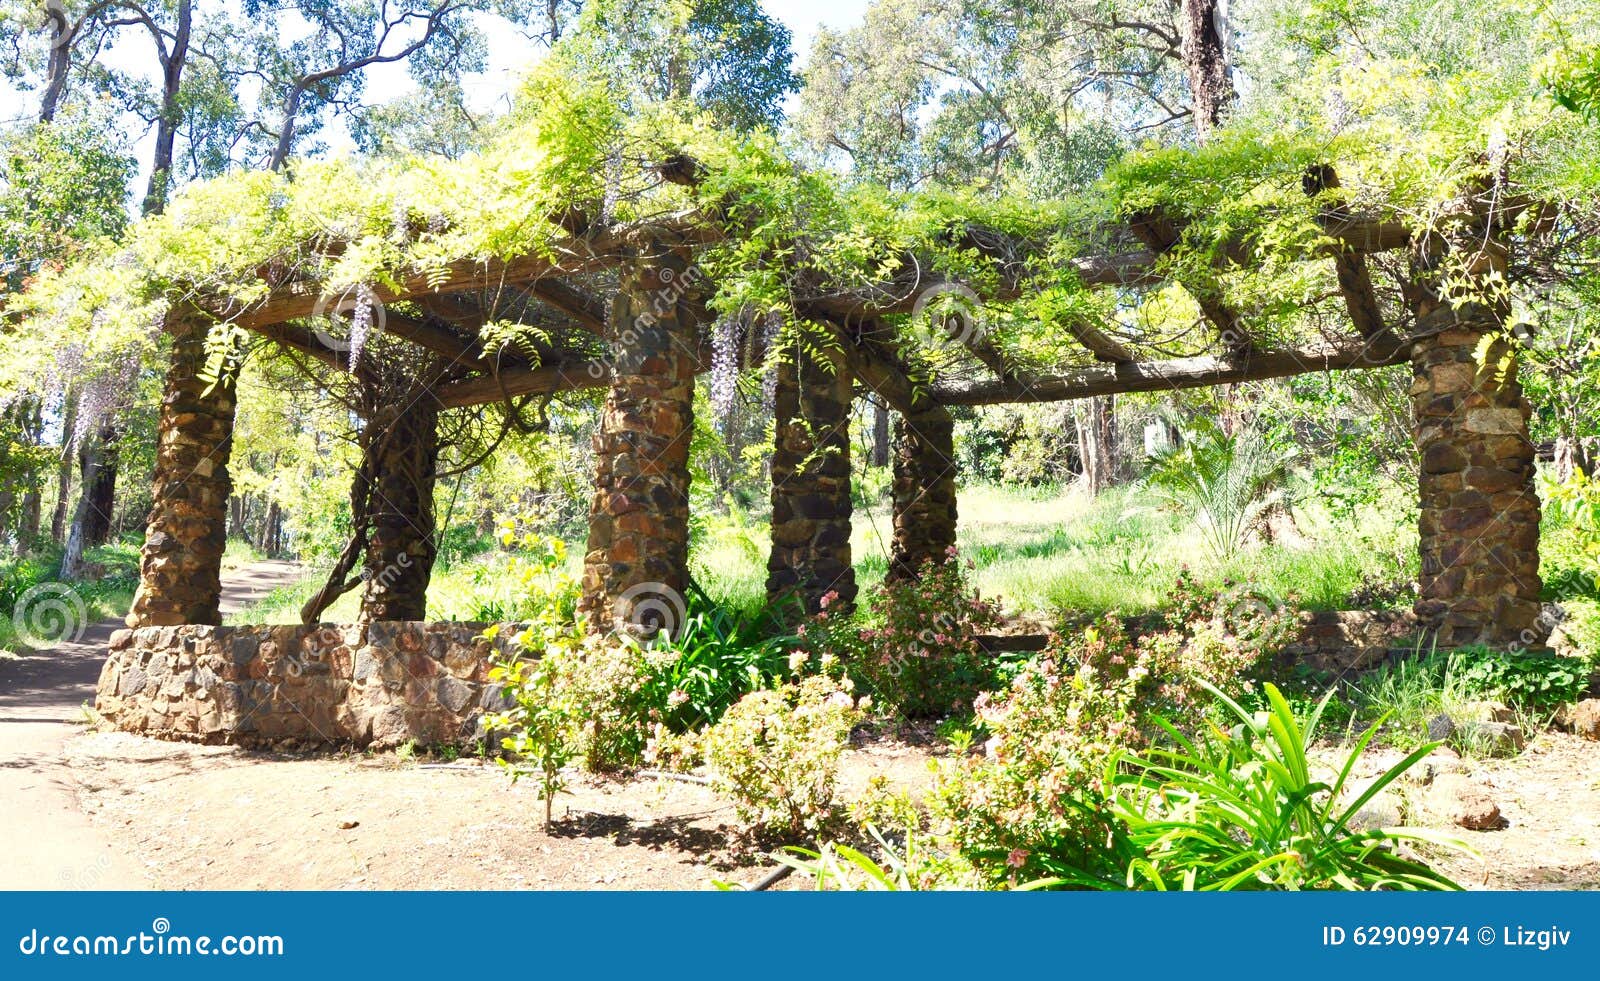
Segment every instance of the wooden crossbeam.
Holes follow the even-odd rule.
[[[969,406],[1014,403],[1066,401],[1103,395],[1185,389],[1228,383],[1269,379],[1324,371],[1374,368],[1400,363],[1410,358],[1410,344],[1389,342],[1345,345],[1323,344],[1255,354],[1246,359],[1206,356],[1147,362],[1085,366],[1048,378],[987,380],[961,384],[934,385],[931,397],[943,404]]]

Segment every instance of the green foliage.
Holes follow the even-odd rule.
[[[1522,718],[1526,728],[1545,724],[1556,707],[1576,700],[1588,686],[1592,665],[1588,658],[1529,651],[1513,652],[1471,646],[1454,651],[1432,651],[1405,658],[1370,671],[1349,683],[1347,693],[1358,718],[1373,722],[1383,720],[1386,740],[1402,746],[1415,746],[1426,739],[1431,720],[1444,714],[1456,723],[1449,741],[1464,753],[1479,753],[1486,749],[1474,730],[1486,703],[1503,702]]]
[[[914,577],[881,583],[870,590],[867,613],[851,618],[827,608],[836,595],[824,596],[823,610],[811,618],[801,629],[805,645],[814,655],[837,655],[860,687],[872,695],[876,704],[909,717],[932,717],[969,710],[974,698],[996,682],[996,660],[980,645],[978,637],[994,631],[1000,622],[998,605],[982,597],[969,583],[970,563],[963,563],[953,548],[943,561],[927,561]]]
[[[1200,727],[1213,686],[1242,694],[1260,665],[1285,642],[1297,623],[1290,610],[1262,604],[1246,592],[1207,597],[1185,578],[1174,591],[1178,599],[1169,628],[1130,638],[1119,618],[1109,617],[1074,634],[1058,639],[1021,669],[1004,691],[979,697],[977,717],[990,734],[985,759],[967,758],[947,775],[934,805],[955,848],[998,880],[1045,873],[1027,866],[1027,856],[1043,841],[1057,854],[1076,854],[1079,865],[1090,863],[1112,829],[1102,803],[1104,770],[1117,753],[1162,735],[1161,714]]]
[[[1360,831],[1350,828],[1351,818],[1372,798],[1435,748],[1432,744],[1417,749],[1352,796],[1344,793],[1356,765],[1378,728],[1367,729],[1331,777],[1323,777],[1309,754],[1327,696],[1306,721],[1299,719],[1277,688],[1264,686],[1270,711],[1257,714],[1215,691],[1230,728],[1212,727],[1194,739],[1168,725],[1168,745],[1114,758],[1104,779],[1111,791],[1107,807],[1113,822],[1106,849],[1085,862],[1077,848],[1058,853],[1048,841],[1015,864],[1046,870],[1036,887],[1221,891],[1331,889],[1358,891],[1383,889],[1428,890],[1460,888],[1444,876],[1400,851],[1411,842],[1464,846],[1423,830],[1395,828]]]
[[[829,661],[820,672],[779,687],[745,694],[704,737],[705,752],[717,791],[731,799],[740,820],[768,832],[787,834],[815,833],[835,819],[835,795],[840,756],[848,746],[849,734],[861,715],[849,681],[837,676],[837,665]]]
[[[104,112],[74,111],[52,123],[37,125],[0,136],[0,282],[13,291],[45,264],[64,262],[98,239],[118,235],[127,224],[127,186],[135,167],[132,159],[110,130],[110,120]]]
[[[542,658],[531,661],[515,660],[494,666],[490,679],[504,683],[506,692],[514,699],[511,709],[485,718],[490,731],[505,732],[500,745],[508,755],[499,757],[500,764],[510,772],[514,781],[527,775],[537,779],[540,796],[545,805],[544,826],[547,832],[551,829],[554,796],[566,788],[562,770],[580,752],[573,738],[574,729],[581,724],[582,705],[569,700],[559,688],[559,664],[553,659]]]
[[[1298,451],[1293,445],[1276,442],[1254,428],[1244,428],[1230,435],[1212,420],[1199,419],[1178,447],[1170,448],[1154,458],[1146,480],[1160,495],[1190,512],[1205,535],[1207,545],[1218,559],[1232,558],[1244,544],[1247,536],[1272,508],[1286,505],[1286,489]]]
[[[658,634],[647,646],[649,666],[638,694],[650,720],[661,724],[677,735],[714,723],[746,693],[769,686],[787,672],[786,652],[795,638],[774,631],[777,622],[765,613],[752,618],[729,610],[696,595],[691,599],[688,617],[678,630]]]
[[[1509,704],[1540,711],[1551,711],[1578,700],[1589,686],[1591,667],[1587,659],[1537,651],[1511,651],[1481,647],[1469,647],[1453,652],[1453,666],[1468,690],[1503,700]]]

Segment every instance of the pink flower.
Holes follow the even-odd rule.
[[[947,557],[954,558],[958,553],[958,549],[953,545],[946,547],[945,553]]]
[[[680,689],[674,689],[669,695],[667,699],[669,707],[675,708],[685,703],[689,700],[688,694]]]
[[[1020,848],[1014,848],[1007,856],[1006,863],[1009,867],[1020,869],[1025,865],[1028,857],[1028,852]]]

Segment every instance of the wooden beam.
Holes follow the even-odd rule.
[[[1364,254],[1339,244],[1331,253],[1337,282],[1351,321],[1362,336],[1371,339],[1386,334],[1387,330]],[[1303,180],[1303,189],[1308,196],[1314,197],[1341,186],[1337,174],[1331,164],[1310,167]],[[1329,206],[1318,219],[1326,230],[1349,220],[1348,210],[1342,202]]]
[[[1221,384],[1292,376],[1325,371],[1373,368],[1400,363],[1409,358],[1410,344],[1389,342],[1380,344],[1346,345],[1323,344],[1257,354],[1238,360],[1206,356],[1152,362],[1084,366],[1050,378],[989,380],[972,383],[933,386],[932,397],[945,405],[978,405],[1064,401],[1103,395],[1195,388]]]
[[[682,215],[582,232],[553,243],[544,254],[483,261],[473,258],[461,259],[434,270],[410,272],[391,283],[373,284],[379,303],[399,302],[427,295],[498,289],[509,286],[522,287],[544,277],[593,273],[622,263],[626,248],[647,233],[654,239],[669,238],[683,245],[704,244],[717,238],[715,231]],[[318,285],[295,282],[275,287],[265,299],[241,308],[225,304],[209,312],[246,329],[297,319],[311,315],[328,302]]]
[[[558,363],[534,368],[510,368],[493,375],[486,375],[444,385],[435,390],[435,397],[443,408],[455,408],[500,401],[507,398],[529,395],[545,395],[603,387],[610,384],[610,364],[606,359]]]

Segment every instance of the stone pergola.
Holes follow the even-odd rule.
[[[895,410],[892,575],[907,575],[955,542],[957,505],[951,407],[1089,398],[1410,363],[1421,498],[1420,625],[1444,647],[1538,643],[1538,509],[1526,403],[1515,374],[1480,370],[1475,353],[1483,337],[1503,329],[1508,311],[1492,302],[1452,303],[1442,296],[1444,269],[1467,270],[1489,288],[1505,271],[1512,218],[1471,199],[1437,232],[1421,235],[1400,224],[1330,211],[1321,220],[1347,321],[1339,332],[1299,346],[1271,347],[1252,335],[1244,317],[1202,284],[1185,284],[1214,333],[1216,354],[1142,361],[1098,324],[1068,328],[1093,362],[1048,372],[1022,371],[982,336],[962,337],[963,354],[980,377],[925,379],[899,352],[884,318],[910,312],[923,292],[947,285],[924,257],[909,255],[877,285],[845,289],[796,275],[794,314],[827,329],[831,345],[785,359],[778,369],[768,592],[799,597],[812,610],[829,590],[853,600],[848,422],[853,395],[869,391]],[[438,416],[455,408],[604,388],[581,606],[597,630],[628,619],[640,589],[685,590],[694,377],[711,366],[705,336],[711,287],[696,264],[696,252],[726,233],[695,216],[600,226],[569,216],[564,237],[543,253],[490,262],[462,261],[374,288],[387,313],[385,331],[433,357],[437,365],[414,396],[375,408],[367,426],[380,428],[363,463],[383,504],[361,561],[367,570],[364,620],[421,620],[432,553],[432,486]],[[319,285],[284,275],[250,306],[197,304],[172,314],[173,353],[162,406],[154,504],[130,627],[217,623],[234,399],[231,377],[202,384],[205,333],[225,321],[342,371],[345,360],[307,321],[326,303]],[[1171,285],[1163,255],[1180,240],[1181,227],[1151,212],[1104,237],[1113,248],[1071,264],[1085,286],[1130,291]],[[1001,274],[995,300],[1014,298],[1027,289],[1020,244],[991,229],[971,227],[960,244],[992,259]],[[548,326],[552,342],[540,350],[488,349],[478,329],[511,310],[514,319]],[[1378,252],[1409,256],[1413,280],[1386,316],[1367,263]],[[1308,192],[1332,185],[1326,168],[1307,175]],[[663,168],[668,180],[693,180],[694,167]],[[1250,261],[1242,247],[1220,263]]]

